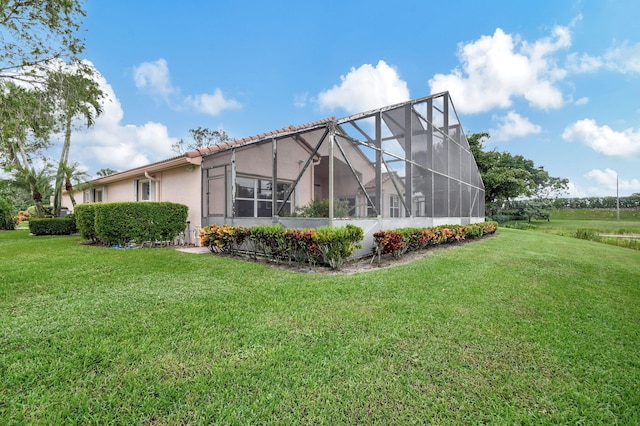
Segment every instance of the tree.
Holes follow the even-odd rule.
[[[73,120],[79,116],[86,120],[86,128],[91,127],[94,123],[94,118],[102,114],[102,106],[101,101],[104,95],[94,77],[95,70],[79,60],[69,66],[65,65],[57,70],[49,74],[47,89],[53,105],[57,114],[59,130],[64,134],[64,138],[56,175],[54,190],[54,216],[60,216],[63,182],[65,178],[64,170],[69,164],[69,157]]]
[[[542,201],[558,195],[567,189],[569,183],[568,179],[553,177],[546,172],[542,166],[535,166],[534,162],[519,155],[514,156],[507,152],[483,151],[483,144],[490,136],[487,132],[482,132],[467,136],[469,144],[485,186],[485,203],[488,209],[488,214],[492,215],[504,203],[519,197],[525,197]]]
[[[13,207],[10,202],[0,197],[0,230],[14,230],[15,228],[16,222],[14,218],[14,214]]]
[[[0,199],[6,200],[16,211],[25,210],[32,204],[32,200],[30,191],[18,186],[13,179],[0,179]]]
[[[74,191],[74,184],[77,186],[89,180],[90,176],[84,171],[80,170],[80,165],[76,162],[70,164],[66,163],[59,165],[58,174],[63,176],[65,189],[69,195],[73,208],[77,204],[73,193]],[[59,216],[60,214],[59,210],[61,206],[58,207],[58,212],[56,212],[54,207],[54,216]]]
[[[172,150],[181,155],[187,151],[194,150],[223,143],[231,140],[225,130],[213,130],[206,128],[199,127],[196,129],[190,129],[189,132],[192,136],[193,142],[187,145],[185,150],[185,141],[181,139],[172,145]]]
[[[0,0],[0,38],[2,42],[2,50],[0,50],[0,78],[16,79],[26,81],[40,80],[43,75],[37,71],[54,59],[68,59],[76,56],[84,50],[84,41],[75,35],[79,29],[85,13],[81,6],[81,0]]]
[[[31,191],[32,198],[35,204],[38,217],[43,217],[47,214],[44,208],[43,201],[51,192],[52,168],[49,163],[45,163],[39,170],[32,166],[26,168],[15,170],[14,175],[15,181],[17,185],[22,187]]]
[[[102,168],[95,174],[100,177],[105,177],[113,174],[118,173],[118,171],[108,168]]]
[[[27,89],[16,85],[11,82],[6,82],[4,90],[0,90],[0,152],[3,154],[0,161],[4,170],[14,175],[17,184],[30,191],[37,208],[38,215],[44,215],[42,200],[50,185],[50,167],[44,158],[43,165],[39,170],[34,164],[34,160],[42,150],[49,146],[48,139],[53,123],[51,111],[47,100],[43,98],[42,92]]]

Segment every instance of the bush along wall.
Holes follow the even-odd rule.
[[[378,261],[380,261],[380,256],[388,254],[394,257],[399,258],[407,252],[420,250],[437,245],[457,242],[470,239],[480,238],[486,235],[495,233],[497,229],[497,222],[485,222],[476,224],[464,225],[446,225],[429,228],[404,228],[392,230],[383,230],[374,234],[374,239],[375,245],[372,250],[374,255],[378,257]]]
[[[176,236],[186,228],[188,209],[187,205],[167,202],[114,202],[77,205],[75,210],[78,217],[78,225],[81,235],[86,239],[109,245],[119,245],[124,246],[133,242],[140,244],[147,242],[165,242],[173,240]]]
[[[280,225],[258,226],[251,228],[237,227],[229,225],[211,225],[200,229],[201,244],[216,253],[238,254],[241,250],[254,256],[279,261],[327,265],[333,269],[339,269],[361,245],[364,234],[361,228],[351,225],[344,227],[326,227],[315,229],[297,229],[285,228]],[[382,255],[390,255],[397,258],[408,252],[424,249],[431,246],[478,238],[495,233],[497,229],[497,222],[485,222],[467,225],[448,225],[429,228],[406,228],[380,231],[374,234],[373,255],[378,257],[379,262]]]
[[[31,219],[29,222],[29,228],[32,235],[70,235],[76,233],[77,231],[74,215],[68,215],[63,218],[41,218]]]
[[[95,208],[96,204],[79,204],[75,206],[74,212],[76,219],[76,224],[78,231],[83,238],[94,242],[98,241],[95,229]]]
[[[228,225],[211,225],[200,229],[201,244],[210,248],[211,252],[218,253],[236,254],[242,249],[256,258],[259,256],[279,262],[284,261],[291,262],[327,265],[334,269],[339,269],[350,256],[360,247],[364,234],[362,229],[356,226],[350,225],[338,228],[326,227],[315,229],[305,229],[285,228],[280,225],[258,226],[250,228],[236,227]]]

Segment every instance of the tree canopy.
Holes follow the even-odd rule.
[[[118,173],[118,171],[110,168],[102,168],[96,172],[96,175],[100,177],[105,177],[113,174]]]
[[[43,214],[42,202],[50,188],[50,182],[55,175],[54,198],[54,214],[59,215],[62,188],[70,186],[77,173],[78,165],[69,162],[71,131],[77,118],[84,118],[88,128],[102,111],[103,94],[95,78],[96,70],[86,62],[77,58],[84,49],[84,41],[77,35],[85,13],[79,0],[0,0],[0,39],[2,43],[0,54],[0,155],[0,166],[14,178],[16,183],[30,190],[37,207],[39,216]],[[62,135],[64,139],[56,173],[52,174],[46,151],[51,145],[51,135]]]
[[[194,142],[187,143],[182,139],[179,140],[172,145],[172,150],[181,155],[185,153],[185,151],[198,149],[219,144],[231,140],[226,131],[224,130],[212,130],[207,128],[200,127],[188,130]]]
[[[50,72],[47,82],[47,89],[56,114],[57,131],[64,134],[64,138],[56,175],[56,180],[54,188],[54,215],[58,216],[61,211],[62,191],[63,183],[69,184],[66,176],[69,165],[69,157],[73,124],[74,119],[78,117],[84,119],[87,128],[92,126],[96,117],[102,113],[102,99],[104,95],[97,82],[94,78],[95,70],[81,61],[76,61],[70,66],[61,67],[54,72]],[[71,203],[75,204],[73,198]]]
[[[84,41],[76,35],[78,31],[85,13],[81,5],[81,0],[0,0],[0,38],[2,45],[0,52],[0,78],[7,78],[25,80],[32,80],[42,76],[37,70],[54,59],[68,60],[80,54],[84,49]]]
[[[513,155],[508,152],[499,152],[495,150],[485,151],[483,145],[490,135],[485,132],[471,134],[467,136],[470,148],[474,156],[485,186],[485,202],[490,216],[501,204],[519,197],[531,198],[540,200],[552,198],[561,194],[567,189],[569,181],[567,179],[550,176],[543,166],[536,166],[532,160],[527,159],[520,155]]]

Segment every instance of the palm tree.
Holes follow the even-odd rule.
[[[118,173],[118,171],[108,168],[102,168],[95,174],[100,177],[105,177],[113,174]]]
[[[71,65],[72,73],[67,69],[62,69],[50,75],[48,87],[58,110],[61,129],[65,134],[56,176],[54,199],[54,215],[59,216],[61,205],[63,181],[66,180],[64,170],[68,164],[72,129],[74,119],[79,116],[86,120],[86,128],[91,127],[94,123],[94,119],[103,112],[101,101],[104,95],[94,77],[95,70],[79,60]]]
[[[50,194],[52,189],[51,184],[52,177],[50,164],[47,163],[39,170],[32,166],[19,169],[14,172],[15,184],[30,191],[35,204],[38,217],[44,217],[46,213],[42,202],[43,198]]]
[[[85,171],[81,170],[79,163],[75,162],[70,164],[65,163],[61,165],[59,169],[63,176],[65,185],[64,184],[65,189],[69,195],[73,208],[77,204],[74,195],[74,183],[76,187],[77,186],[86,181],[90,179],[90,177]]]

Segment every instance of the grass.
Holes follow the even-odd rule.
[[[551,220],[594,220],[607,221],[609,222],[617,220],[618,214],[615,209],[560,209],[551,211]],[[619,215],[621,221],[640,221],[640,210],[636,209],[621,209]]]
[[[496,237],[433,253],[409,264],[354,275],[302,274],[227,258],[182,253],[169,249],[117,250],[81,245],[77,237],[27,237],[27,231],[0,232],[0,424],[446,424],[638,424],[640,420],[640,252],[546,233],[501,229]]]
[[[568,209],[551,211],[551,221],[511,222],[503,225],[510,228],[526,230],[536,230],[563,236],[574,237],[627,248],[640,250],[640,210],[625,209],[620,211],[620,220],[616,220],[618,215],[615,210],[599,209]]]

